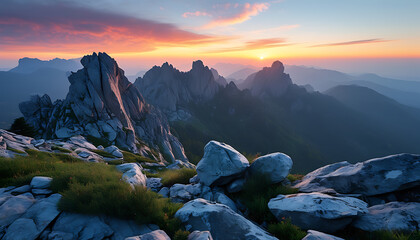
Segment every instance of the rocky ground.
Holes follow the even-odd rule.
[[[104,164],[117,160],[123,164],[116,164],[116,169],[121,172],[121,180],[130,184],[132,188],[145,187],[176,203],[184,204],[175,212],[175,218],[179,219],[183,228],[189,232],[184,239],[279,239],[266,223],[256,220],[248,207],[239,196],[247,187],[247,182],[256,177],[264,176],[265,184],[282,187],[297,188],[298,193],[273,196],[266,205],[275,222],[282,222],[288,219],[292,224],[308,232],[304,239],[343,239],[332,235],[346,228],[359,229],[365,232],[384,230],[412,232],[420,229],[420,155],[400,154],[353,164],[342,162],[329,165],[316,170],[308,174],[301,179],[292,182],[287,178],[293,166],[292,158],[282,153],[274,153],[257,158],[251,163],[243,155],[227,144],[211,141],[206,145],[203,157],[196,167],[197,175],[189,179],[189,183],[164,184],[159,175],[150,175],[159,171],[154,167],[167,168],[192,168],[196,166],[180,161],[170,165],[164,162],[124,162],[124,152],[113,145],[105,148],[96,147],[80,136],[57,140],[37,140],[0,130],[0,156],[12,160],[18,156],[27,155],[26,151],[31,150],[70,155],[84,161]],[[0,239],[172,239],[155,224],[139,224],[131,220],[126,220],[104,215],[88,215],[63,211],[56,206],[62,198],[61,193],[54,193],[50,187],[52,179],[47,176],[35,176],[27,185],[0,187]],[[252,199],[260,196],[247,196]]]

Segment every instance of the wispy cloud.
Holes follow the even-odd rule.
[[[206,29],[217,27],[238,24],[244,22],[248,20],[252,17],[255,16],[269,8],[269,3],[257,3],[231,4],[227,3],[229,4],[217,5],[214,6],[215,14],[212,14],[215,18],[207,24],[201,28]]]
[[[193,12],[187,12],[183,13],[182,17],[183,16],[185,18],[191,17],[194,16],[196,17],[201,16],[212,16],[212,15],[206,12],[202,11],[197,11]]]
[[[259,39],[245,42],[243,45],[235,47],[224,48],[212,50],[211,52],[214,53],[232,52],[250,50],[265,49],[270,48],[283,47],[293,45],[293,44],[286,41],[285,39],[281,38],[267,38],[265,39]]]
[[[136,18],[114,13],[110,13],[63,3],[43,4],[33,2],[25,3],[19,1],[4,0],[0,9],[0,49],[5,50],[21,49],[61,51],[88,51],[95,50],[121,52],[127,51],[136,52],[149,51],[164,46],[191,46],[224,41],[223,37],[205,35],[183,30],[174,25],[144,19]]]
[[[330,43],[314,45],[310,46],[311,47],[329,47],[338,46],[355,45],[362,44],[379,43],[388,42],[392,40],[380,39],[365,39],[363,40],[359,40],[343,42]]]

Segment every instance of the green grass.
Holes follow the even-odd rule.
[[[277,223],[268,225],[268,232],[269,232],[279,239],[295,240],[299,240],[303,239],[306,235],[306,232],[302,230],[298,227],[292,224],[290,220],[288,219]]]
[[[7,147],[7,150],[11,151],[15,153],[22,154],[26,154],[26,152],[24,151],[19,150],[9,147]]]
[[[189,183],[189,179],[196,175],[196,170],[194,169],[181,168],[181,169],[170,170],[166,170],[162,172],[161,172],[157,175],[162,178],[162,182],[163,186],[168,187],[172,186],[176,183],[187,184]]]
[[[52,145],[51,150],[61,151],[59,152],[66,153],[70,153],[73,151],[57,146],[53,146]]]
[[[114,155],[103,150],[95,149],[91,149],[93,150],[89,150],[103,157],[111,158],[115,158],[115,156]]]
[[[275,222],[276,220],[273,214],[269,211],[268,206],[269,200],[275,197],[280,194],[284,194],[284,195],[297,193],[299,190],[278,184],[271,184],[269,179],[263,175],[253,175],[246,182],[242,191],[236,194],[244,205],[248,208],[249,212],[249,217],[253,220],[259,223],[265,222]]]
[[[152,163],[156,162],[156,161],[146,157],[136,154],[126,151],[122,151],[123,155],[123,158],[125,162],[139,162],[137,163],[146,162]]]

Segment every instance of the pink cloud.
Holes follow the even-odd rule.
[[[60,3],[49,5],[32,3],[20,3],[15,1],[5,0],[0,9],[0,47],[3,51],[29,49],[33,51],[38,50],[59,51],[64,52],[94,50],[121,52],[137,51],[135,52],[149,51],[164,46],[189,46],[224,41],[224,37],[205,35],[183,30],[174,25],[111,13]]]
[[[321,44],[310,46],[311,47],[323,47],[340,46],[353,45],[362,44],[377,43],[388,42],[391,40],[379,39],[367,39],[363,40],[360,40],[343,42],[329,43],[325,44]]]
[[[231,9],[235,10],[233,15],[229,14],[224,16],[220,16],[207,24],[202,27],[206,29],[208,28],[212,28],[220,26],[224,26],[238,24],[244,22],[248,20],[253,16],[255,16],[269,8],[269,3],[253,3],[255,4],[247,3],[244,4],[232,4],[216,5],[215,8],[220,8],[220,6],[226,10],[231,10]]]
[[[186,18],[194,16],[196,17],[201,16],[212,16],[212,15],[206,12],[198,11],[194,12],[186,12],[182,15],[185,19]]]

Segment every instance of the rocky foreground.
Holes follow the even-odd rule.
[[[242,191],[248,179],[257,176],[265,176],[270,184],[294,185],[301,193],[286,195],[279,194],[268,202],[268,208],[278,221],[289,219],[293,224],[309,232],[304,239],[342,239],[329,235],[349,226],[366,231],[387,230],[414,231],[420,229],[420,155],[400,154],[353,164],[342,162],[329,165],[316,170],[306,175],[302,180],[291,183],[287,178],[293,164],[292,159],[283,153],[274,153],[257,158],[251,163],[240,153],[227,144],[211,141],[206,145],[204,156],[196,167],[197,175],[190,179],[190,184],[177,183],[165,188],[159,178],[146,177],[144,168],[138,163],[126,163],[115,166],[122,174],[122,180],[133,186],[144,186],[175,202],[185,204],[174,214],[190,233],[188,239],[278,239],[267,232],[265,224],[260,225],[248,219],[248,209],[237,199],[232,198],[234,194]],[[62,195],[51,191],[50,186],[51,178],[43,176],[35,176],[28,185],[0,188],[0,239],[171,239],[166,233],[153,224],[138,225],[133,221],[104,216],[85,215],[60,211],[57,207]],[[9,158],[25,155],[28,150],[53,152],[60,148],[62,154],[72,155],[87,162],[106,163],[110,159],[94,152],[97,148],[82,137],[72,137],[66,140],[37,140],[0,130],[0,155]],[[103,149],[112,155],[111,159],[125,159],[119,148],[112,146]],[[172,165],[168,168],[184,167],[180,161],[178,166]]]

